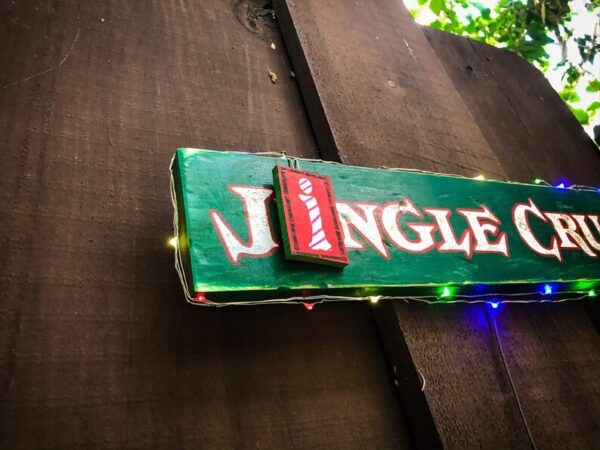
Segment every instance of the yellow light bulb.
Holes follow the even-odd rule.
[[[171,237],[168,242],[171,247],[176,248],[177,248],[178,241],[177,237]]]
[[[477,176],[472,179],[479,180],[484,180],[486,179],[484,175],[479,175]]]
[[[383,296],[368,296],[369,300],[372,304],[376,304],[381,298]]]

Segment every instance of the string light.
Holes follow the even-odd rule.
[[[550,284],[545,284],[543,287],[542,295],[549,295],[553,294],[554,289],[553,288]]]
[[[173,237],[169,239],[168,243],[171,247],[176,248],[178,243],[177,237]]]
[[[310,311],[314,308],[315,304],[316,303],[312,303],[304,302],[303,304],[305,308],[309,311]]]
[[[444,287],[440,296],[442,298],[451,298],[453,295],[453,289],[450,289],[452,288],[445,286],[447,287]]]
[[[284,152],[274,152],[267,151],[263,152],[236,152],[256,156],[269,156],[284,159],[295,164],[299,162],[316,162],[333,165],[342,165],[342,163],[335,161],[325,161],[320,159],[302,158],[288,155]],[[384,166],[382,165],[377,168],[397,172],[409,172],[425,174],[440,175],[439,173],[419,169],[399,168]],[[568,188],[574,189],[591,190],[600,192],[600,188],[583,185],[573,185]],[[535,178],[533,182],[536,184],[544,184],[549,186],[551,185],[541,178]],[[462,175],[454,174],[444,174],[444,176],[459,178],[470,178]],[[507,181],[508,184],[523,184],[523,183]]]
[[[484,180],[486,179],[484,175],[479,175],[475,177],[472,178],[475,180]]]
[[[561,179],[557,184],[553,185],[540,178],[535,178],[533,181],[534,184],[539,185],[553,186],[554,187],[564,189],[572,189],[592,191],[596,192],[600,192],[600,187],[594,187],[586,185],[581,185],[577,184],[571,185],[567,185],[569,184]]]
[[[447,304],[463,304],[472,305],[485,303],[489,304],[490,300],[478,299],[460,298],[445,300],[440,300],[439,297],[423,296],[418,297],[414,296],[382,296],[382,299],[402,301],[406,303],[417,302],[432,305]],[[296,305],[305,303],[300,301],[301,297],[294,297],[227,303],[214,303],[207,299],[205,303],[195,302],[191,296],[188,300],[195,306],[209,306],[218,308],[236,306],[260,306],[280,304],[292,304]],[[330,296],[325,294],[311,297],[312,305],[336,301],[365,301],[366,297]],[[500,301],[500,309],[504,303],[522,304],[539,304],[541,300],[521,299],[514,299],[508,298]],[[589,298],[587,292],[579,296],[559,298],[551,301],[555,303],[572,302]],[[529,296],[540,292],[530,292]],[[520,298],[526,294],[519,294]]]
[[[584,291],[595,288],[595,282],[591,281],[577,281],[573,286],[574,290],[577,291]]]
[[[556,188],[563,189],[573,189],[600,192],[600,188],[586,185],[580,185],[576,184],[570,185],[565,180],[560,180],[555,184],[551,184],[544,180],[540,178],[535,178],[533,181],[534,184],[539,185],[543,185]]]
[[[208,303],[208,301],[204,293],[200,292],[196,292],[195,296],[194,297],[194,301],[197,303]]]
[[[489,304],[493,309],[497,309],[499,307],[500,303],[501,302],[495,302],[491,301],[493,302],[489,302]]]
[[[378,295],[379,296],[369,296],[368,298],[371,303],[374,304],[378,303],[382,296]]]
[[[591,297],[596,297],[597,295],[594,289],[590,289],[588,293],[588,296]]]
[[[288,155],[284,152],[236,152],[257,156],[269,156],[283,159],[296,165],[299,162],[316,162],[334,165],[342,165],[342,163],[334,161],[325,161],[320,159],[300,158]],[[416,169],[399,168],[384,166],[379,166],[378,168],[390,171],[399,172],[409,172],[425,174],[440,175],[440,173]],[[567,188],[573,189],[588,190],[600,192],[600,188],[586,185],[572,185]],[[541,178],[536,178],[532,181],[536,184],[543,184],[548,186],[552,186]],[[443,174],[446,176],[456,178],[470,179],[462,175],[454,174]],[[507,181],[508,184],[523,184],[525,183]]]

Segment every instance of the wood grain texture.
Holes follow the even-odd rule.
[[[240,308],[208,310],[187,306],[173,268],[173,256],[165,241],[172,232],[172,211],[168,187],[168,165],[175,148],[182,146],[263,151],[282,151],[309,158],[318,155],[276,26],[260,3],[214,1],[2,2],[0,9],[0,219],[0,447],[217,448],[341,448],[360,447],[403,448],[409,445],[375,325],[365,305],[331,305],[308,312],[301,307]],[[275,85],[269,80],[268,69],[279,75]]]
[[[542,177],[551,183],[565,178],[568,182],[595,186],[600,184],[600,152],[548,82],[539,71],[516,55],[475,41],[430,28],[423,27],[425,34],[443,65],[455,88],[460,94],[497,158],[510,181],[530,182],[535,178]]]
[[[470,175],[483,168],[497,177],[503,177],[500,165],[460,97],[452,85],[431,47],[400,1],[366,2],[316,1],[275,1],[283,32],[309,113],[320,151],[326,157],[357,165],[377,166],[389,163],[411,168]]]
[[[424,392],[439,433],[445,448],[530,448],[530,443],[499,352],[497,348],[494,333],[487,322],[485,305],[426,305],[397,302],[393,305],[399,326],[412,355],[413,362],[425,385]]]
[[[600,372],[600,338],[586,312],[586,301],[572,304],[509,305],[493,316],[509,369],[537,448],[595,448],[600,440],[600,430],[598,426],[600,415],[600,382],[597,377]]]
[[[525,181],[538,176],[552,181],[563,176],[574,182],[599,185],[599,153],[543,77],[527,63],[509,53],[432,30],[424,30],[413,23],[399,1],[385,1],[372,4],[359,2],[282,0],[277,2],[283,32],[305,101],[320,103],[306,106],[317,140],[327,156],[351,164],[416,168],[469,175],[484,173],[489,177]],[[544,306],[514,308],[498,327],[501,342],[508,338],[503,326],[511,327],[507,353],[502,352],[484,305],[435,307],[399,303],[376,310],[376,314],[401,395],[417,445],[427,449],[436,445],[434,433],[447,448],[551,448],[584,448],[598,436],[589,423],[598,422],[600,415],[595,401],[577,402],[583,396],[597,397],[598,337],[582,305],[561,305],[569,321],[550,320],[545,314],[537,314]],[[543,357],[545,346],[536,346],[537,341],[550,340],[555,332],[575,339],[561,344],[561,351]],[[520,370],[515,378],[512,369],[530,365],[535,375]],[[554,407],[567,413],[558,421]],[[571,384],[564,378],[572,369],[574,378]],[[529,314],[537,323],[532,330]],[[421,394],[423,379],[427,382]]]
[[[286,1],[276,3],[285,41],[290,43],[290,54],[304,98],[319,99],[326,122],[314,124],[324,118],[308,111],[321,149],[323,144],[317,129],[328,127],[340,160],[349,164],[415,168],[470,175],[483,169],[502,178],[502,169],[422,33],[399,1],[350,4],[336,0],[323,2],[309,1],[301,3]],[[424,449],[439,444],[452,448],[485,447],[527,447],[529,443],[515,400],[507,389],[508,383],[501,361],[493,351],[490,329],[479,329],[477,313],[470,307],[460,307],[452,318],[438,311],[437,322],[438,334],[431,333],[433,318],[431,311],[400,304],[393,310],[377,310],[378,316],[394,313],[396,326],[382,328],[384,342],[404,340],[408,347],[409,356],[388,344],[390,362],[395,368],[396,382],[410,385],[399,390],[417,445]],[[409,391],[418,388],[413,380],[416,367],[430,383],[422,397]],[[456,334],[469,343],[467,352],[464,345],[447,354],[453,338]],[[499,409],[478,401],[483,390],[490,398],[506,406]],[[447,346],[440,347],[438,340],[447,333]],[[379,317],[379,323],[389,322],[389,317]],[[405,325],[403,313],[411,316]],[[311,76],[310,84],[301,77]],[[490,385],[490,377],[499,382]],[[315,91],[304,93],[313,86]]]
[[[425,28],[425,33],[453,81],[511,180],[529,181],[538,176],[552,182],[560,179],[579,184],[600,185],[600,153],[541,73],[516,55],[432,29]],[[579,304],[509,306],[496,315],[499,337],[506,347],[507,364],[525,413],[526,419],[538,448],[590,448],[600,441],[600,405],[598,401],[600,397],[600,341],[594,322],[598,323],[598,304],[593,299]]]

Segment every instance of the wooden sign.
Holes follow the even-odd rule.
[[[333,266],[342,267],[348,264],[348,258],[343,241],[342,232],[336,209],[334,193],[329,177],[321,175],[293,169],[278,165],[273,169],[274,179],[274,190],[279,216],[279,221],[282,233],[282,244],[287,259],[310,262]]]
[[[595,192],[396,170],[363,168],[330,163],[239,153],[189,149],[179,149],[172,164],[178,223],[178,259],[189,293],[199,292],[216,303],[291,297],[300,294],[326,294],[360,297],[366,295],[434,295],[449,286],[466,293],[516,292],[545,295],[560,291],[568,292],[595,288],[600,281],[600,194]],[[322,232],[311,224],[316,216],[309,213],[314,203],[319,205]],[[329,267],[305,262],[316,260],[343,267]],[[281,234],[280,221],[286,224]],[[278,213],[276,197],[281,204]]]

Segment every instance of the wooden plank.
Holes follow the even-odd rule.
[[[431,29],[425,29],[425,33],[478,124],[489,141],[511,180],[526,181],[539,177],[552,181],[564,178],[572,183],[600,186],[600,153],[553,89],[537,70],[513,54]],[[599,390],[600,348],[597,331],[598,323],[598,301],[592,300],[578,304],[508,306],[496,316],[499,337],[504,346],[508,365],[534,441],[539,448],[589,448],[600,440],[597,424],[600,418]]]
[[[361,447],[403,448],[409,445],[373,319],[364,305],[317,307],[310,313],[301,307],[246,308],[201,310],[185,305],[166,240],[172,232],[172,212],[168,188],[170,156],[178,146],[287,152],[313,158],[317,153],[278,32],[261,2],[211,0],[199,2],[4,2],[0,8],[0,135],[2,139],[0,162],[0,304],[0,447],[218,448]],[[277,84],[269,81],[268,69],[278,74]]]
[[[513,181],[531,182],[534,178],[542,177],[551,183],[564,178],[574,184],[600,185],[600,153],[549,83],[538,70],[514,54],[468,39],[458,37],[432,28],[424,27],[425,34],[453,83],[497,157],[509,179]]]
[[[283,32],[321,153],[328,158],[363,166],[378,166],[384,164],[400,164],[404,167],[477,176],[481,169],[499,178],[504,176],[498,162],[451,83],[426,39],[400,2],[390,1],[376,3],[362,2],[342,5],[340,1],[315,2],[279,1],[275,3]]]
[[[394,317],[410,351],[415,369],[419,374],[421,384],[417,389],[422,389],[445,448],[496,448],[494,441],[500,442],[498,448],[529,448],[531,444],[500,355],[498,351],[493,330],[489,326],[486,317],[486,305],[428,305],[393,302]],[[378,316],[389,312],[383,309]]]
[[[600,383],[597,376],[600,371],[600,338],[586,312],[585,301],[572,304],[509,305],[493,315],[509,369],[537,448],[594,448],[600,440],[600,430],[598,426],[600,415]]]
[[[307,0],[303,2],[280,0],[276,5],[281,27],[320,148],[328,156],[336,153],[342,162],[361,165],[379,165],[414,168],[471,175],[483,172],[489,176],[503,178],[505,174],[498,160],[420,29],[412,20],[400,2],[390,0],[376,3]],[[390,363],[395,369],[401,399],[406,410],[416,444],[423,448],[432,448],[440,444],[452,448],[486,447],[529,448],[531,443],[491,329],[484,320],[485,310],[481,305],[438,308],[400,303],[376,310]],[[421,394],[421,378],[428,380]]]
[[[413,359],[414,351],[408,344],[396,311],[396,303],[389,301],[382,301],[375,315],[395,379],[394,381],[405,409],[409,411],[408,420],[413,438],[417,448],[428,449],[442,448],[442,441],[436,424],[439,420],[431,411],[425,391],[427,381]]]

